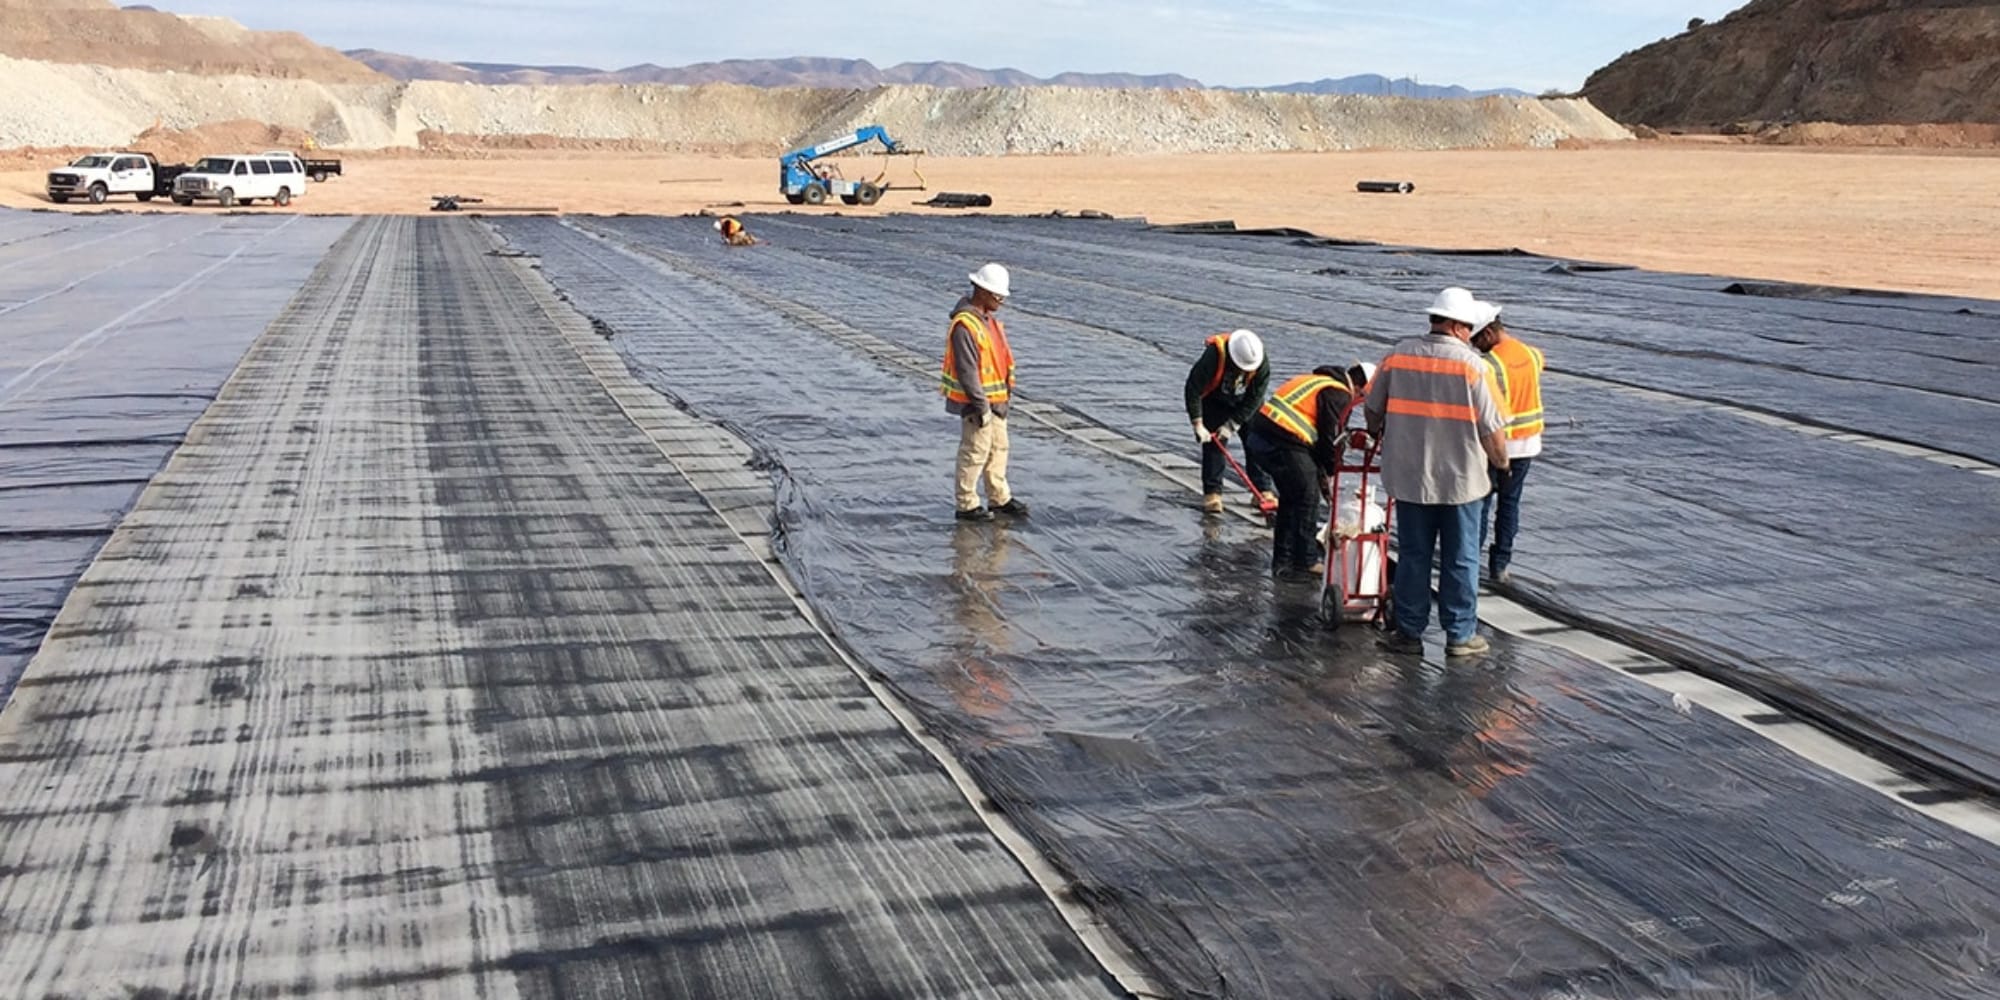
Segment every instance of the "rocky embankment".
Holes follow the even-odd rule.
[[[1046,88],[950,89],[907,85],[854,90],[793,88],[767,89],[733,85],[497,86],[435,82],[332,83],[306,79],[184,73],[0,58],[0,148],[102,146],[124,144],[150,128],[187,129],[218,122],[248,120],[309,132],[320,146],[336,148],[417,148],[424,132],[466,136],[550,136],[565,140],[625,140],[692,152],[775,151],[878,122],[904,142],[940,155],[1089,154],[1547,147],[1567,139],[1627,139],[1628,132],[1584,101],[1492,97],[1463,101],[1231,92]]]

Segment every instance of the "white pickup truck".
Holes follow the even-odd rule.
[[[302,161],[291,152],[275,151],[204,157],[189,170],[177,177],[171,190],[174,203],[185,206],[200,200],[213,200],[224,209],[266,199],[279,206],[288,205],[292,199],[305,193],[307,172]]]
[[[162,167],[151,154],[130,151],[95,153],[81,157],[67,166],[48,173],[46,191],[51,201],[60,204],[75,198],[87,199],[91,204],[102,204],[112,195],[131,195],[141,202],[169,193],[173,179],[186,170],[185,166]]]

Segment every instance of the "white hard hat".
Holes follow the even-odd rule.
[[[1239,329],[1230,333],[1227,342],[1229,360],[1240,369],[1254,372],[1264,364],[1265,352],[1260,338],[1253,332],[1246,329]]]
[[[724,221],[718,218],[713,225],[717,231],[723,230]]]
[[[1361,370],[1364,382],[1368,382],[1372,383],[1375,377],[1377,369],[1376,363],[1364,362],[1357,362],[1357,367]]]
[[[1008,297],[1010,293],[1010,276],[1006,268],[998,263],[987,263],[968,276],[972,284],[1002,298]]]
[[[1490,322],[1482,305],[1468,290],[1460,287],[1447,287],[1440,292],[1427,312],[1430,316],[1439,317],[1464,323],[1477,330],[1486,322]]]
[[[1481,300],[1478,304],[1482,310],[1480,321],[1474,324],[1474,332],[1477,333],[1482,331],[1499,319],[1503,311],[1503,306]]]

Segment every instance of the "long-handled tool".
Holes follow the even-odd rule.
[[[1279,506],[1277,500],[1260,490],[1251,479],[1242,465],[1234,458],[1225,442],[1217,440],[1212,433],[1208,442],[1217,447],[1229,465],[1236,473],[1252,494],[1261,513],[1267,516],[1273,515]]]

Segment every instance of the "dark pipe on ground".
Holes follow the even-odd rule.
[[[1406,194],[1414,192],[1415,186],[1412,182],[1402,181],[1360,181],[1356,187],[1357,191],[1363,193],[1385,193]]]
[[[991,196],[983,193],[967,193],[941,192],[934,195],[932,199],[914,204],[934,207],[951,208],[991,207],[993,203]]]

